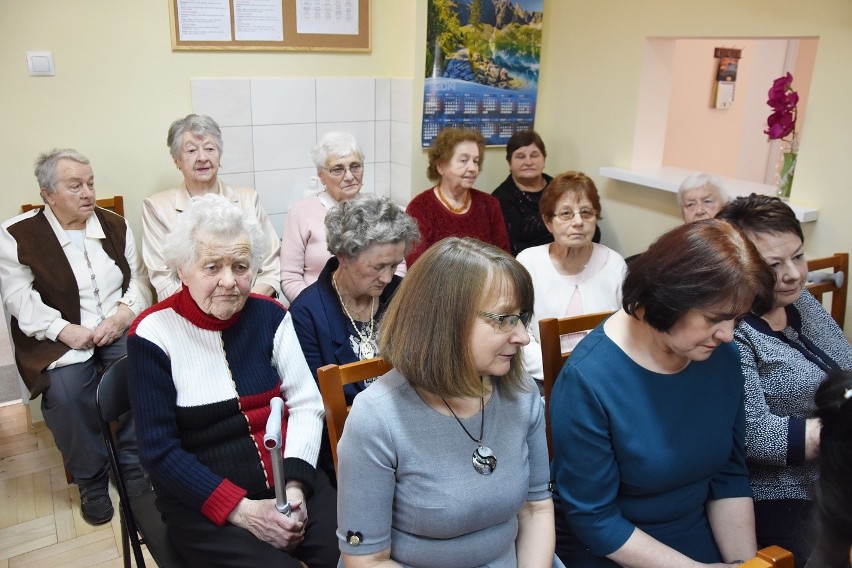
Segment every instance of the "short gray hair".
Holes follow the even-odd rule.
[[[349,258],[355,258],[373,244],[392,244],[405,242],[406,255],[419,239],[420,235],[417,223],[389,198],[373,194],[361,194],[351,200],[340,202],[327,213],[325,221],[328,250],[334,255],[343,255]]]
[[[167,137],[167,145],[169,146],[171,155],[175,161],[180,157],[181,143],[184,134],[189,132],[198,137],[211,136],[219,154],[221,156],[224,146],[220,127],[212,117],[205,115],[190,114],[185,117],[174,121],[170,126]]]
[[[34,164],[35,167],[34,172],[40,188],[46,190],[52,194],[56,192],[56,168],[59,162],[64,159],[68,159],[81,164],[90,165],[89,159],[74,149],[67,148],[65,149],[53,149],[38,156]]]
[[[202,233],[217,238],[231,238],[245,234],[250,248],[250,264],[252,271],[258,271],[266,251],[264,236],[258,221],[237,205],[216,193],[193,197],[189,208],[178,216],[174,229],[166,238],[163,253],[165,263],[175,275],[179,269],[187,269],[197,261],[197,246],[198,235]]]
[[[357,141],[355,137],[350,134],[342,132],[330,132],[323,136],[318,144],[311,149],[311,157],[317,169],[325,168],[329,159],[338,159],[354,154],[358,156],[359,160],[363,163],[365,159],[364,153]]]
[[[677,201],[679,206],[683,207],[683,193],[707,186],[715,190],[718,194],[723,204],[727,204],[731,199],[725,190],[722,182],[719,177],[699,171],[691,174],[684,179],[679,188],[677,194]]]

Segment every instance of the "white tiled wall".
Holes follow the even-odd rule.
[[[220,176],[226,183],[253,187],[257,190],[264,208],[280,235],[290,205],[316,188],[316,170],[310,158],[310,150],[326,132],[345,131],[355,136],[365,153],[366,165],[363,191],[387,195],[403,206],[410,200],[412,80],[376,78],[265,78],[260,79],[195,79],[191,81],[194,113],[211,115],[223,129],[224,148]]]

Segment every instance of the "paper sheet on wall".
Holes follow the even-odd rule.
[[[232,41],[231,30],[230,9],[228,0],[177,0],[177,12],[179,37],[180,41]]]
[[[283,28],[282,5],[281,0],[234,0],[234,24],[236,40],[247,41],[283,41]]]
[[[357,35],[359,26],[359,13],[358,0],[297,0],[297,32],[301,34],[322,34]]]

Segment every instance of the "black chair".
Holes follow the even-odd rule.
[[[138,497],[128,498],[122,474],[122,467],[118,460],[116,441],[111,425],[118,417],[131,410],[126,381],[127,355],[113,361],[105,370],[97,388],[97,406],[101,428],[108,453],[111,471],[119,496],[119,507],[123,556],[125,568],[130,568],[130,546],[138,568],[145,568],[145,563],[140,545],[145,544],[158,566],[165,568],[185,566],[185,563],[173,546],[168,536],[166,527],[155,504],[156,497],[154,491],[148,491]]]

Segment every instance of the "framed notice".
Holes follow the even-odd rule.
[[[370,0],[169,0],[172,50],[265,50],[370,51]]]

